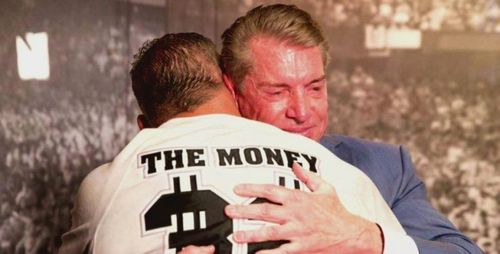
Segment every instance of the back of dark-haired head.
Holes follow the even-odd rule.
[[[318,23],[306,12],[293,5],[275,4],[266,6],[258,6],[249,11],[243,16],[238,18],[222,35],[223,45],[221,55],[221,63],[223,71],[230,76],[235,83],[239,86],[252,66],[252,60],[249,47],[249,43],[251,39],[257,36],[269,37],[286,43],[295,46],[311,47],[318,46],[322,55],[324,65],[326,68],[328,61],[328,44]]]
[[[214,91],[223,86],[221,72],[218,64],[219,56],[213,43],[208,39],[197,33],[180,33],[176,34],[167,34],[162,37],[145,43],[134,57],[134,61],[130,72],[133,91],[139,105],[150,126],[158,126],[179,113],[191,111],[209,100],[212,96]]]

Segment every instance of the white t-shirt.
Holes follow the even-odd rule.
[[[284,132],[270,125],[230,115],[215,114],[194,117],[176,118],[168,121],[158,128],[141,130],[111,163],[103,165],[90,173],[81,185],[73,213],[73,225],[71,231],[63,235],[63,245],[59,253],[79,253],[85,250],[94,253],[173,253],[190,244],[200,245],[215,244],[218,253],[250,253],[267,245],[257,244],[236,244],[231,241],[232,231],[257,229],[267,224],[253,220],[232,220],[224,215],[224,207],[229,204],[247,204],[260,202],[260,199],[239,197],[233,191],[234,186],[241,183],[264,183],[281,185],[290,188],[306,190],[305,186],[294,177],[291,167],[293,161],[298,161],[304,169],[318,173],[325,181],[334,186],[341,202],[348,211],[377,223],[384,229],[405,234],[403,229],[370,179],[358,169],[340,159],[316,142],[301,136]]]

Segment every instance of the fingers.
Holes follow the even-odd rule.
[[[286,240],[292,238],[296,232],[294,232],[293,228],[289,226],[285,225],[280,225],[278,226],[266,226],[259,228],[261,229],[253,230],[241,231],[237,231],[233,233],[233,240],[238,243],[262,242],[267,241]]]
[[[267,226],[258,230],[240,231],[234,232],[233,235],[233,240],[239,243],[259,242],[266,241],[281,240],[284,238],[280,237],[279,227],[275,226]]]
[[[234,187],[234,192],[240,196],[247,197],[256,197],[265,198],[272,202],[282,204],[288,201],[293,200],[297,195],[296,190],[291,190],[284,187],[271,184],[241,184]],[[328,192],[332,191],[333,187],[323,180],[320,176],[313,173],[305,170],[296,162],[293,162],[292,170],[296,177],[307,186],[310,191],[315,192]]]
[[[192,245],[184,247],[183,247],[181,251],[177,254],[212,254],[215,252],[215,248],[213,245],[205,246],[197,246]]]
[[[260,203],[262,204],[240,205],[229,205],[225,207],[225,214],[232,218],[243,218],[248,219],[261,220],[274,223],[281,224],[285,223],[286,220],[283,218],[287,218],[286,213],[282,206],[268,203]]]
[[[275,203],[282,204],[292,195],[291,193],[295,190],[289,190],[284,187],[271,184],[241,184],[234,187],[234,192],[238,195],[244,197],[257,197],[264,198],[270,201]]]
[[[304,170],[297,162],[293,162],[292,170],[296,177],[301,181],[308,187],[310,191],[315,192],[320,192],[331,191],[332,188],[325,181],[321,179],[321,177],[309,171]]]
[[[286,243],[275,249],[266,250],[262,250],[255,253],[257,254],[283,254],[298,253],[302,253],[300,244],[296,242],[289,242],[291,243]]]

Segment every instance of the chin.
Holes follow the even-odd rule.
[[[317,141],[319,141],[323,135],[318,133],[318,132],[314,130],[310,130],[310,132],[304,134],[303,136],[304,136],[310,139]]]
[[[317,141],[321,138],[316,136],[319,136],[315,133],[311,133],[311,131],[309,131],[302,133],[298,132],[295,134],[298,134],[313,140]]]
[[[308,135],[305,137],[309,137],[307,138],[311,139],[315,141],[319,141],[321,138],[321,136],[315,135]]]

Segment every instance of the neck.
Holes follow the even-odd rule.
[[[196,108],[195,110],[187,112],[183,112],[176,115],[172,118],[197,116],[211,114],[226,114],[238,116],[241,116],[237,107],[235,100],[229,91],[224,87],[214,92],[213,98],[201,105]]]

